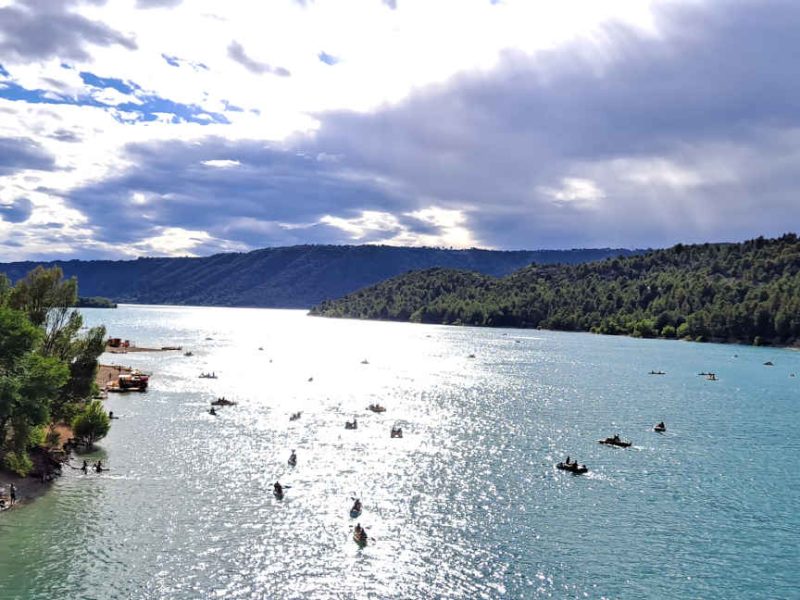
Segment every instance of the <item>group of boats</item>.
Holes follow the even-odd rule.
[[[359,547],[363,547],[367,545],[368,539],[367,529],[358,522],[353,529],[353,539]],[[354,502],[349,512],[351,518],[356,519],[361,516],[363,509],[363,504],[359,498],[353,497]],[[285,496],[285,491],[291,487],[276,481],[273,485],[273,495],[278,500],[283,500]],[[390,438],[403,438],[403,430],[401,426],[393,425],[390,432]],[[386,412],[387,408],[377,403],[372,403],[366,408],[372,412],[379,413]],[[296,451],[293,448],[287,462],[289,466],[293,468],[297,466],[298,459]],[[345,421],[345,429],[354,430],[358,428],[357,416],[354,416],[352,421]],[[295,421],[301,418],[302,411],[292,412],[288,419],[291,421]],[[219,398],[217,402],[225,399]]]
[[[588,467],[584,464],[579,464],[577,460],[571,461],[569,455],[564,461],[556,464],[557,469],[575,474],[583,474],[589,471]],[[632,446],[632,442],[622,440],[618,434],[598,440],[598,443],[605,445],[623,448],[628,448]],[[663,434],[666,430],[666,424],[662,421],[653,427],[653,431]]]

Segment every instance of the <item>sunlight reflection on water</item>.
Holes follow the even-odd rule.
[[[796,452],[797,381],[772,381],[760,366],[764,349],[737,348],[741,359],[733,365],[731,348],[572,334],[452,328],[315,319],[296,311],[155,307],[123,307],[115,311],[86,311],[89,322],[107,321],[110,331],[144,345],[179,344],[195,353],[113,355],[105,358],[154,372],[149,392],[111,398],[107,404],[120,418],[100,446],[112,471],[96,478],[69,469],[52,494],[0,522],[0,530],[13,554],[0,558],[0,584],[15,597],[252,598],[374,598],[617,597],[730,597],[768,570],[775,597],[799,583],[789,566],[792,535],[798,533],[797,474],[779,468],[780,484],[763,475],[771,453]],[[772,531],[769,544],[752,543],[745,554],[739,546],[741,532],[760,533],[764,524],[752,520],[772,510],[786,526]],[[355,495],[362,498],[370,543],[360,550],[353,541],[349,508]],[[574,477],[553,467],[570,453],[592,468],[587,477]],[[617,431],[637,444],[626,450],[598,446],[596,439]],[[740,447],[742,424],[773,438],[771,447],[749,440],[747,454]],[[738,476],[696,462],[712,446],[721,464],[736,464]],[[698,364],[713,364],[722,380],[711,385],[694,375]],[[773,350],[787,370],[800,370],[800,354]],[[209,401],[222,395],[238,403],[208,416]],[[668,434],[657,437],[649,428],[661,418],[670,421]],[[781,418],[765,420],[758,409],[766,399]],[[270,493],[276,479],[289,486],[281,502]],[[649,379],[644,373],[657,365],[670,376]],[[390,439],[389,430],[398,423],[405,430],[403,439]],[[374,401],[388,408],[376,415],[365,408]],[[345,431],[344,422],[356,416],[360,428]],[[292,448],[299,454],[296,468],[286,463]],[[197,378],[203,371],[215,371],[217,380]],[[19,575],[23,559],[33,577]]]

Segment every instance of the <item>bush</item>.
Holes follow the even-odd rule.
[[[46,439],[47,432],[47,428],[41,425],[32,428],[28,434],[27,441],[27,447],[32,448],[30,447],[40,446],[44,444]]]
[[[84,441],[90,449],[95,442],[106,436],[110,428],[110,420],[101,402],[96,399],[85,406],[85,408],[73,419],[72,426],[73,431],[76,436]]]
[[[674,338],[676,335],[676,328],[671,325],[667,325],[662,328],[661,332],[661,336],[667,338]]]
[[[18,475],[25,478],[33,468],[33,464],[26,451],[20,451],[18,452],[10,452],[5,455],[4,460],[4,466]]]

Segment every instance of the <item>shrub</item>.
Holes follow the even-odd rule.
[[[24,477],[28,475],[33,468],[33,464],[26,451],[19,451],[17,452],[10,452],[5,455],[4,460],[4,466],[18,475]]]
[[[110,420],[101,402],[96,399],[85,406],[83,410],[73,419],[72,428],[76,436],[84,441],[88,447],[92,447],[95,442],[106,436],[110,428]]]

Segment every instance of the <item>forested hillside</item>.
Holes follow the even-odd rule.
[[[337,298],[361,288],[412,270],[440,267],[468,270],[498,276],[505,275],[532,262],[547,263],[561,262],[574,263],[633,253],[627,250],[612,249],[521,251],[457,250],[379,246],[295,246],[257,250],[247,253],[231,253],[199,258],[145,258],[128,261],[59,261],[44,263],[27,262],[0,264],[0,273],[5,273],[14,282],[39,265],[60,267],[66,277],[78,277],[83,296],[104,296],[116,302],[203,305],[275,307],[310,307],[326,299]]]
[[[797,343],[800,338],[800,243],[793,233],[777,239],[757,239],[738,244],[681,245],[640,255],[576,265],[533,265],[501,278],[436,268],[403,275],[335,301],[324,302],[311,311],[321,316],[398,320],[431,323],[542,328],[640,336],[783,344]]]

